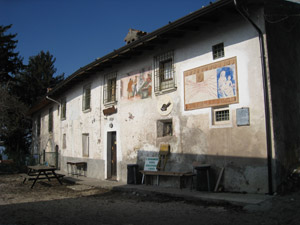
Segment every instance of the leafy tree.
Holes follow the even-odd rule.
[[[15,160],[19,165],[23,164],[25,155],[29,152],[30,140],[30,130],[31,126],[30,124],[30,120],[26,118],[26,112],[28,111],[28,107],[23,103],[15,96],[9,93],[8,88],[4,86],[0,86],[0,139],[4,144],[5,148],[5,152],[10,158]]]
[[[42,51],[37,55],[29,58],[29,62],[27,66],[25,66],[24,72],[20,73],[16,78],[18,83],[16,92],[17,92],[23,102],[30,106],[34,104],[37,100],[46,94],[48,88],[52,88],[64,79],[64,74],[58,75],[59,76],[54,76],[57,70],[54,65],[56,59],[48,51],[46,52]]]
[[[11,28],[12,26],[13,25],[3,26],[0,25],[0,84],[2,85],[7,82],[13,79],[14,75],[18,73],[23,67],[22,58],[20,57],[18,52],[15,52],[16,45],[18,41],[13,39],[15,38],[17,34],[6,34],[7,30]]]

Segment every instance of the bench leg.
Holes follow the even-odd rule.
[[[142,182],[140,183],[144,184],[144,180],[145,176],[144,173],[142,177]]]
[[[207,178],[208,190],[210,193],[210,181],[209,174],[209,170],[207,170]]]

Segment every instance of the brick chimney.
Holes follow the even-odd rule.
[[[141,37],[147,34],[147,32],[137,30],[133,29],[130,28],[129,31],[124,40],[127,44],[129,44],[137,40]]]

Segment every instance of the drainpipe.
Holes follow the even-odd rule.
[[[46,100],[47,99],[58,104],[59,105],[61,105],[61,103],[53,99],[48,96],[46,96]]]
[[[269,96],[268,94],[269,92],[267,74],[267,68],[265,50],[265,45],[264,40],[263,33],[261,30],[247,14],[247,13],[242,10],[244,9],[240,9],[237,4],[237,0],[234,0],[234,4],[237,11],[253,26],[258,33],[259,34],[259,38],[261,55],[262,77],[263,83],[264,105],[265,109],[265,118],[266,136],[267,152],[268,174],[268,189],[269,193],[268,194],[272,195],[273,193],[273,188],[272,169],[272,143],[271,132],[270,113]]]
[[[48,96],[46,96],[46,100],[47,99],[55,103],[57,103],[60,107],[61,109],[61,103],[53,99]],[[58,167],[58,154],[57,152],[56,160],[57,162],[56,163],[56,167]],[[53,139],[52,137],[52,141],[55,141]],[[56,145],[57,147],[59,146],[57,145]],[[61,128],[62,130],[62,127]]]

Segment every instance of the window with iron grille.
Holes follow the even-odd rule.
[[[66,98],[62,98],[61,101],[61,120],[65,120],[66,118]]]
[[[229,110],[221,110],[223,111],[219,111],[215,112],[215,118],[216,122],[224,121],[228,121],[229,119]]]
[[[52,106],[49,110],[48,121],[48,129],[49,133],[52,133],[53,131],[53,110]]]
[[[117,77],[117,73],[113,73],[105,76],[104,96],[104,104],[108,104],[115,103],[117,101],[116,94],[116,89]]]
[[[224,124],[228,124],[230,121],[230,111],[228,107],[224,108],[217,108],[213,109],[213,124],[215,125]]]
[[[175,75],[174,66],[174,55],[173,51],[169,51],[169,52],[154,57],[154,87],[154,91],[157,92],[170,89],[175,88],[175,80],[174,73]]]
[[[219,44],[212,46],[213,58],[214,59],[216,59],[224,57],[225,53],[224,52],[224,43],[219,43]]]
[[[83,88],[83,92],[82,105],[82,109],[83,111],[90,110],[91,108],[91,86],[89,83],[87,86],[86,84]]]

